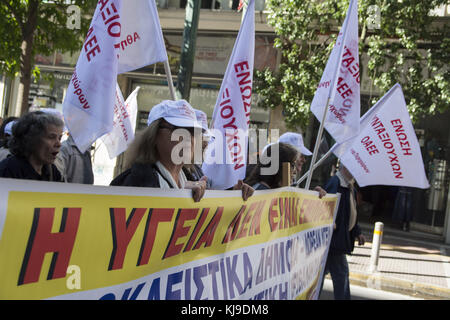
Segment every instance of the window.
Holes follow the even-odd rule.
[[[230,10],[237,10],[239,6],[240,0],[201,0],[201,9]],[[265,0],[255,0],[255,9],[256,11],[260,11],[264,10],[265,6]],[[180,0],[180,8],[185,8],[188,0]],[[162,2],[166,2],[169,0],[158,0]]]

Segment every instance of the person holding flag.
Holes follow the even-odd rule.
[[[304,146],[303,139],[302,135],[299,133],[291,132],[287,132],[282,134],[278,140],[279,143],[283,143],[288,144],[294,147],[298,151],[298,155],[295,162],[295,168],[293,178],[298,174],[300,174],[304,163],[306,162],[305,156],[310,156],[312,155],[311,151]],[[319,192],[319,198],[326,196],[326,192],[321,186],[316,186],[313,190]],[[279,159],[282,159],[281,155]]]
[[[312,154],[310,150],[309,150],[304,146],[303,139],[302,135],[299,133],[291,132],[287,132],[283,134],[279,138],[278,142],[281,142],[289,144],[295,147],[300,152],[300,156],[298,158],[296,162],[296,170],[298,174],[301,173],[301,172],[303,165],[306,161],[305,155],[306,156],[311,156]]]
[[[271,163],[263,163],[259,161],[250,173],[245,182],[250,185],[256,190],[261,190],[274,189],[283,187],[283,172],[282,174],[283,163],[289,163],[291,168],[291,180],[296,174],[298,159],[303,155],[291,144],[280,142],[267,145],[262,154],[262,157],[267,158],[273,158],[273,154],[277,153],[279,158],[277,168],[273,172],[273,174],[264,173],[264,169],[266,169],[273,164]]]

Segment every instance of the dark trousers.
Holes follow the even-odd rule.
[[[325,269],[324,278],[327,273],[330,273],[333,284],[333,288],[334,296],[335,300],[350,300],[351,296],[350,293],[349,270],[346,254],[329,254],[327,258]],[[322,280],[322,285],[321,290],[322,292],[323,282],[325,280]]]

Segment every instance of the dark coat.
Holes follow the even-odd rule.
[[[158,173],[156,166],[151,164],[134,163],[131,168],[127,169],[118,176],[111,181],[110,186],[122,186],[145,187],[160,188]]]
[[[168,185],[173,187],[170,181],[167,180],[164,176],[159,170],[156,165],[152,164],[134,163],[130,168],[126,170],[114,179],[112,181],[110,184],[112,186],[126,186],[141,187],[160,188],[159,178],[158,174],[166,181]]]
[[[350,188],[345,188],[340,186],[340,182],[338,176],[332,176],[323,189],[325,189],[327,193],[340,193],[341,196],[335,221],[336,227],[333,231],[329,252],[331,254],[350,254],[354,248],[355,239],[361,234],[361,230],[357,222],[351,231],[349,231],[350,209]],[[356,194],[354,194],[355,198],[356,200]]]
[[[0,177],[6,178],[25,179],[31,180],[46,181],[63,182],[62,176],[55,165],[52,164],[43,166],[42,171],[42,175],[39,175],[34,169],[27,159],[19,157],[13,155],[7,158],[0,162]]]

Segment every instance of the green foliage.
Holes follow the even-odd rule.
[[[427,115],[445,111],[450,107],[449,69],[447,65],[450,57],[449,23],[447,18],[436,18],[429,15],[430,11],[443,4],[450,3],[448,0],[405,0],[401,1],[371,0],[359,0],[359,11],[360,56],[364,52],[369,58],[367,65],[360,65],[362,71],[367,73],[383,94],[398,82],[402,85],[413,121]],[[282,105],[287,126],[292,128],[298,126],[305,128],[310,116],[309,107],[336,38],[338,30],[344,21],[349,1],[335,0],[268,0],[267,5],[269,12],[268,20],[277,35],[274,46],[281,51],[281,62],[278,70],[274,72],[268,69],[255,72],[255,91],[263,97],[261,105],[273,108]],[[376,5],[380,8],[381,20],[380,29],[369,30],[367,24],[370,5]]]
[[[32,0],[0,0],[0,31],[2,35],[2,40],[0,44],[0,72],[14,76],[19,72],[20,68],[22,51],[21,48],[22,43],[29,32],[33,33],[33,41],[31,59],[37,54],[50,55],[56,50],[72,52],[79,51],[90,22],[90,16],[95,8],[97,0],[75,0],[71,1],[61,0],[46,1]],[[67,28],[67,20],[69,16],[67,10],[69,3],[79,6],[81,10],[81,29],[71,29]],[[33,28],[30,20],[33,4],[37,5],[37,19],[36,26]]]

